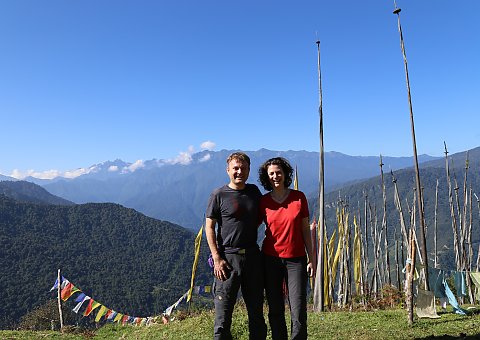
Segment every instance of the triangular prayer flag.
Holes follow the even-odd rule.
[[[122,319],[122,325],[126,325],[125,324],[129,319],[130,317],[128,315],[124,315]]]
[[[189,291],[188,291],[182,295],[176,302],[165,310],[164,314],[168,316],[170,316],[171,312],[182,302],[185,300],[188,295]]]
[[[62,277],[62,280],[60,288],[63,289],[70,283],[70,281]]]
[[[95,320],[95,322],[100,322],[100,321],[102,317],[107,311],[107,306],[106,308],[103,304],[97,313]]]
[[[75,300],[75,302],[79,302],[83,300],[85,298],[86,294],[82,292],[82,293],[79,294]]]
[[[122,320],[123,314],[119,313],[115,316],[115,317],[113,321],[114,322],[120,322]]]
[[[92,299],[91,299],[87,308],[84,313],[84,316],[88,316],[94,309],[98,308],[101,304],[97,302]]]
[[[67,287],[64,288],[65,292],[61,297],[63,301],[65,301],[69,299],[74,293],[82,291],[77,287],[76,288],[73,284],[69,283],[72,285],[70,291],[66,290]]]
[[[106,317],[108,321],[112,321],[113,322],[118,313],[117,312],[112,310],[110,314],[107,316]]]
[[[69,282],[61,291],[61,298],[64,302],[65,301],[72,295],[72,288],[74,287],[72,283]]]
[[[58,278],[57,278],[54,284],[50,290],[51,291],[52,291],[56,288],[58,287]]]
[[[105,319],[109,319],[108,318],[112,313],[113,311],[110,309],[109,308],[105,314]]]
[[[78,313],[79,310],[84,302],[91,299],[90,297],[85,295],[82,300],[78,302],[78,304],[74,307],[73,311],[76,313]]]
[[[57,288],[58,288],[58,278],[57,278],[54,284],[50,290],[51,291],[52,291]],[[62,282],[66,279],[62,276],[61,279]]]

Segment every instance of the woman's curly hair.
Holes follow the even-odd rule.
[[[261,165],[258,171],[259,177],[258,181],[262,185],[265,190],[269,191],[273,190],[273,189],[269,180],[268,171],[268,167],[271,165],[277,165],[281,167],[284,173],[285,178],[284,183],[285,187],[287,188],[291,185],[292,181],[293,173],[293,169],[289,162],[285,158],[281,157],[275,157],[268,160]]]

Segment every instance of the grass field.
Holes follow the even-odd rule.
[[[467,316],[456,315],[449,310],[446,314],[440,312],[441,318],[437,319],[415,319],[414,326],[408,326],[406,310],[400,309],[393,309],[365,312],[342,312],[308,313],[308,329],[309,339],[456,339],[480,339],[480,314],[474,314]],[[147,326],[123,326],[115,324],[108,324],[94,331],[80,332],[72,329],[64,333],[49,331],[32,332],[28,331],[0,331],[0,339],[148,339],[177,339],[181,340],[212,339],[213,321],[214,316],[213,312],[200,312],[200,313],[179,315],[180,317],[166,325],[158,324]],[[238,307],[235,311],[232,332],[235,339],[248,339],[247,315],[243,307]],[[268,339],[272,339],[269,331]]]

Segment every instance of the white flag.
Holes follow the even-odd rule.
[[[79,311],[79,310],[84,302],[92,298],[88,297],[90,296],[86,296],[81,300],[83,301],[81,301],[74,307],[73,312],[78,313]]]

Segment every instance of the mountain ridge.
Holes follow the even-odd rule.
[[[162,220],[167,220],[193,230],[203,223],[203,215],[208,198],[212,190],[228,182],[225,162],[228,155],[235,150],[210,151],[206,150],[190,155],[190,163],[170,163],[163,161],[153,160],[144,162],[145,166],[136,168],[134,172],[117,173],[109,176],[104,167],[96,173],[90,173],[71,179],[57,179],[53,181],[41,181],[40,185],[53,194],[77,203],[96,202],[114,202],[137,210],[149,216]],[[371,156],[350,156],[337,152],[327,152],[325,157],[326,191],[339,187],[344,183],[370,177],[378,172],[378,158]],[[318,190],[318,152],[308,151],[277,151],[262,149],[256,151],[246,151],[251,159],[250,183],[258,184],[257,168],[268,158],[280,156],[287,158],[298,169],[300,188],[308,194]],[[384,163],[389,164],[393,170],[413,165],[412,157],[384,157]],[[419,158],[423,161],[429,161],[436,158],[426,155]]]
[[[42,187],[30,182],[26,181],[0,181],[0,194],[1,194],[19,201],[34,203],[40,203],[58,205],[74,205],[75,203],[51,194],[47,190]]]

